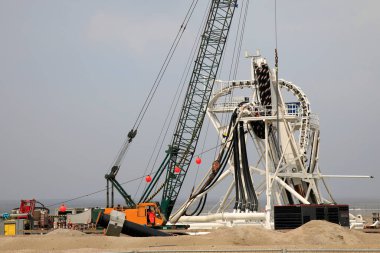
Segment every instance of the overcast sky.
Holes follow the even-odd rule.
[[[28,198],[71,198],[98,190],[105,187],[104,175],[115,157],[141,106],[154,80],[185,15],[191,1],[150,1],[84,0],[80,1],[24,0],[0,0],[0,187],[0,200]],[[379,54],[380,36],[380,2],[376,0],[337,0],[313,1],[279,0],[277,4],[278,20],[278,44],[280,56],[280,77],[293,82],[303,89],[310,99],[312,111],[319,114],[321,129],[320,165],[325,174],[350,174],[373,175],[376,179],[344,179],[328,180],[335,197],[367,197],[380,199],[380,169],[378,163],[380,137],[378,130],[380,123],[379,102],[380,88]],[[194,14],[183,40],[152,105],[118,175],[121,182],[136,178],[142,175],[166,112],[179,81],[208,1],[201,1]],[[242,51],[254,52],[259,47],[272,65],[274,46],[274,1],[262,0],[251,0]],[[241,67],[238,78],[249,78],[248,61],[241,57]],[[125,186],[134,195],[136,183]],[[227,66],[222,71],[220,78],[226,77]],[[193,182],[188,182],[186,189],[191,189]],[[97,198],[105,198],[101,193]]]

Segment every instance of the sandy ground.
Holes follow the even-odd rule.
[[[124,236],[120,237],[108,237],[100,235],[87,235],[78,231],[66,230],[57,230],[45,235],[19,236],[11,237],[0,237],[0,252],[21,252],[25,253],[46,252],[75,252],[79,253],[96,252],[115,252],[139,250],[167,250],[184,249],[188,250],[192,249],[217,250],[235,249],[284,248],[328,248],[333,249],[337,248],[341,249],[348,248],[363,248],[380,249],[380,233],[376,234],[367,234],[360,231],[353,231],[325,221],[312,221],[297,229],[285,232],[271,231],[250,226],[242,227],[218,229],[207,235],[162,237],[140,238],[136,238]]]

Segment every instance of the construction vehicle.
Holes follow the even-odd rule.
[[[14,232],[18,234],[24,234],[29,233],[34,230],[41,229],[49,229],[52,225],[51,221],[49,217],[49,209],[45,207],[42,203],[34,199],[29,199],[25,200],[21,200],[19,208],[15,208],[9,213],[0,214],[0,219],[8,221]]]
[[[158,203],[141,203],[137,204],[136,208],[124,208],[120,206],[111,208],[105,208],[104,214],[110,215],[110,213],[114,210],[120,211],[125,213],[125,218],[129,221],[141,225],[146,225],[152,227],[160,227],[166,223],[166,219],[161,213]],[[153,216],[155,218],[149,218]]]
[[[35,209],[36,201],[37,200],[34,199],[30,200],[21,200],[20,205],[18,212],[21,216],[17,217],[20,219],[28,219],[28,216],[33,216],[33,213]]]
[[[137,204],[132,199],[116,179],[122,161],[128,149],[129,145],[137,133],[137,128],[133,128],[128,134],[128,138],[124,143],[111,169],[111,172],[105,175],[107,183],[107,208],[105,213],[110,213],[111,210],[118,208],[114,206],[114,187],[119,192],[124,199],[126,207],[125,212],[127,221],[131,221],[143,225],[148,225],[147,212],[147,206],[152,207],[159,215],[156,219],[156,226],[160,223],[164,225],[169,218],[178,196],[194,154],[198,141],[200,133],[206,113],[206,109],[211,95],[216,77],[222,57],[235,10],[237,6],[237,0],[212,0],[207,18],[201,38],[199,47],[192,73],[180,114],[173,137],[165,158],[151,179],[151,181]],[[163,191],[160,206],[151,202],[161,190]],[[174,172],[175,167],[180,168],[179,172]],[[111,198],[109,190],[111,188]],[[184,29],[186,26],[180,26]]]

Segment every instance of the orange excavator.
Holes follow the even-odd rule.
[[[158,203],[152,202],[150,203],[143,203],[137,204],[136,208],[127,208],[119,206],[111,208],[105,208],[104,214],[110,215],[113,210],[124,212],[126,220],[141,225],[145,225],[151,227],[157,227],[165,225],[166,221],[165,217],[161,214],[160,209]]]

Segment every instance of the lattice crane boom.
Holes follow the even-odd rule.
[[[161,209],[166,218],[170,216],[186,175],[195,151],[206,112],[207,105],[209,101],[227,39],[235,9],[237,6],[237,0],[213,0],[209,12],[203,33],[201,38],[201,42],[182,108],[179,119],[177,123],[170,148],[171,152],[169,161],[167,164],[167,169],[161,204]],[[174,174],[173,168],[177,166],[181,168],[180,173]]]

